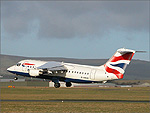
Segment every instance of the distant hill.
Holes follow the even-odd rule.
[[[103,64],[109,59],[79,59],[65,58],[61,58],[45,57],[34,57],[36,58],[30,57],[13,56],[7,55],[0,55],[0,71],[1,75],[2,75],[6,78],[11,78],[13,77],[12,74],[8,73],[6,69],[11,66],[15,64],[21,60],[28,59],[42,60],[47,61],[61,61],[70,63],[74,63],[88,65],[98,66]],[[150,80],[150,63],[149,61],[133,60],[132,60],[130,64],[127,68],[125,74],[124,79],[133,80]]]

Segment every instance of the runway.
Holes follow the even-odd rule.
[[[146,101],[148,100],[91,100],[85,99],[87,100],[73,99],[61,99],[63,100],[59,99],[57,100],[0,100],[2,102],[122,102],[137,103],[150,103],[150,100]]]

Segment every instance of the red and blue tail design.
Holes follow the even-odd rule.
[[[111,73],[116,75],[118,79],[122,79],[123,77],[123,75],[125,71],[126,67],[130,62],[135,52],[134,50],[127,49],[121,48],[123,49],[118,49],[117,51],[113,56],[104,66],[107,73]]]

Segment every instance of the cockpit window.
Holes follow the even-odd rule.
[[[17,63],[17,66],[20,66],[21,64],[22,63]]]

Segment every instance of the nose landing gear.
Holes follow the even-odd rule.
[[[16,78],[15,76],[14,80],[18,80],[17,76]]]

